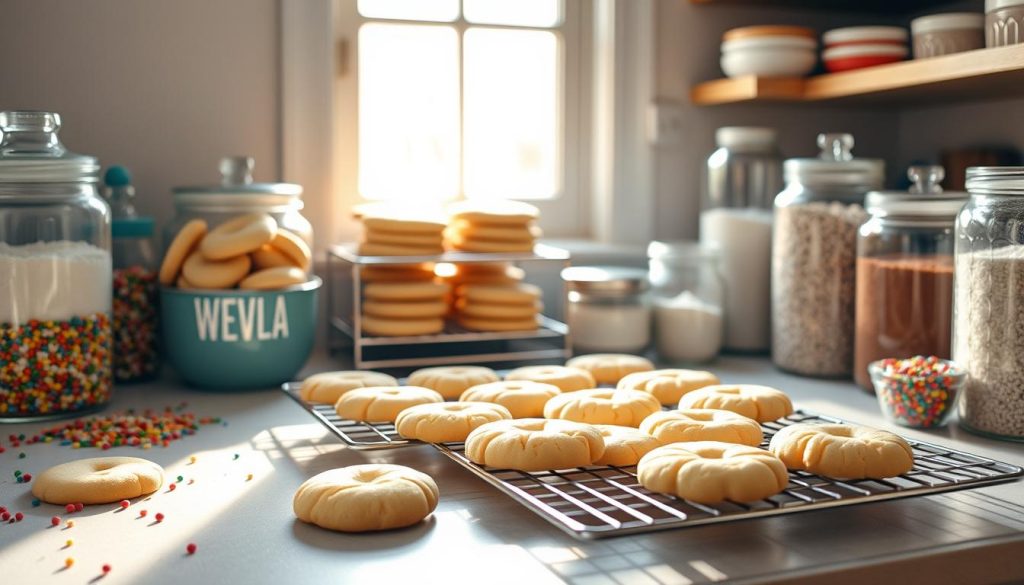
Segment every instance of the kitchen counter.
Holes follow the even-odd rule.
[[[712,581],[869,583],[874,582],[1000,582],[1024,580],[1024,485],[1018,482],[929,496],[585,542],[571,538],[425,444],[388,451],[351,451],[281,392],[211,393],[188,389],[172,379],[151,384],[119,388],[109,411],[180,406],[200,416],[223,417],[225,423],[204,426],[194,435],[148,451],[121,446],[105,453],[45,443],[11,448],[8,434],[33,434],[53,424],[0,425],[0,505],[25,514],[23,522],[0,525],[0,565],[5,583],[112,583],[145,582],[149,584],[341,582],[364,583],[465,583],[680,584]],[[435,514],[421,525],[386,533],[351,535],[330,532],[296,521],[291,509],[292,493],[306,478],[330,468],[366,462],[405,464],[436,478],[442,498]],[[165,466],[169,478],[184,477],[174,492],[166,488],[121,512],[116,505],[87,506],[83,512],[68,514],[54,505],[31,506],[30,485],[13,481],[16,468],[37,475],[54,463],[106,454],[147,457]],[[811,380],[779,373],[763,358],[726,357],[709,367],[728,382],[769,384],[788,391],[798,407],[888,429],[873,398],[847,382]],[[954,425],[938,431],[898,430],[901,434],[1024,466],[1024,446],[971,436]],[[316,356],[306,373],[340,367],[325,356]],[[73,528],[49,527],[54,514],[76,520]],[[193,556],[184,551],[189,542],[199,547]],[[112,565],[110,575],[100,578],[104,563]],[[152,521],[157,511],[166,515],[163,522]]]

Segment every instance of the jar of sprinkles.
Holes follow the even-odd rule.
[[[968,169],[966,186],[971,197],[958,216],[955,252],[953,359],[967,369],[967,381],[962,394],[960,424],[968,430],[992,437],[1024,441],[1024,295],[1024,167],[973,167]]]
[[[109,400],[112,388],[111,347],[111,280],[112,274],[110,209],[97,193],[97,159],[69,152],[59,140],[60,118],[56,113],[29,111],[0,112],[0,346],[0,423],[78,414],[101,406]]]

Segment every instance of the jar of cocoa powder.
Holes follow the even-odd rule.
[[[873,361],[888,358],[900,359],[920,355],[950,358],[952,325],[954,226],[957,214],[968,199],[965,192],[943,192],[939,184],[945,175],[941,166],[912,166],[907,172],[913,184],[908,192],[872,192],[867,195],[865,207],[871,217],[860,227],[857,244],[856,305],[854,376],[857,383],[866,390],[874,391],[867,367]]]

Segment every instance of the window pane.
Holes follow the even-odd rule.
[[[358,0],[358,11],[361,16],[372,18],[418,20],[448,22],[453,21],[459,16],[459,0]]]
[[[559,25],[562,19],[562,0],[464,0],[464,10],[466,20],[476,23],[541,27],[553,27]]]
[[[559,191],[558,163],[559,87],[557,82],[558,62],[558,38],[551,32],[471,28],[465,33],[464,108],[464,187],[466,196],[472,198],[551,198]]]
[[[459,159],[460,107],[457,32],[451,27],[383,24],[368,24],[361,27],[359,34],[359,188],[364,197],[376,199],[393,198],[423,198],[438,201],[455,197],[459,191]]]

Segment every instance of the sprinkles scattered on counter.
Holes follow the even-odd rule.
[[[186,553],[189,555],[194,555],[197,550],[197,545],[194,543],[189,543],[186,547]]]
[[[897,423],[914,427],[931,427],[943,425],[955,408],[958,392],[965,378],[965,373],[949,361],[933,356],[916,356],[911,358],[882,360],[879,364],[881,371],[881,380],[876,380],[875,389],[882,407]]]
[[[127,509],[130,505],[130,501],[128,500],[121,500],[123,501],[119,502],[120,509]]]
[[[155,273],[139,266],[113,270],[113,346],[114,374],[117,381],[130,381],[144,379],[156,374],[160,362],[156,347],[158,314],[157,297],[158,290]]]
[[[40,443],[53,443],[74,448],[99,448],[103,450],[121,446],[132,446],[148,449],[154,446],[168,446],[173,442],[194,434],[204,425],[218,424],[223,421],[218,417],[198,417],[193,413],[175,412],[169,407],[162,412],[146,411],[138,415],[130,411],[103,416],[97,416],[79,419],[46,430],[29,438],[11,436],[12,443],[24,441],[29,444]],[[24,458],[23,452],[18,458]]]
[[[165,517],[163,513],[158,513],[156,514],[155,515],[155,521],[159,523],[163,521]]]
[[[103,575],[106,575],[110,573],[112,569],[111,565],[107,564],[103,564],[105,565],[102,565],[101,570]]]
[[[74,565],[75,561],[75,559],[71,557],[69,557],[65,559],[65,568],[70,568]]]

